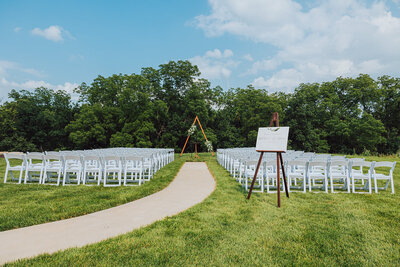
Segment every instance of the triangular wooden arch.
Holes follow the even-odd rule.
[[[201,129],[206,141],[208,142],[207,138],[200,122],[198,118],[198,116],[196,116],[194,121],[192,125],[192,126],[195,125],[196,121],[197,121]],[[190,137],[190,136],[189,134],[186,140],[185,144],[180,155],[181,157],[184,151],[188,141]],[[214,155],[214,154],[212,150],[211,151],[213,157]]]

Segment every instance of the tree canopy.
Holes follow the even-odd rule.
[[[181,149],[194,118],[198,116],[206,133],[214,148],[254,146],[258,127],[267,126],[273,112],[279,112],[281,123],[290,127],[289,146],[293,149],[309,151],[337,153],[396,153],[400,147],[400,79],[384,75],[375,80],[368,75],[362,74],[355,78],[347,78],[339,77],[335,80],[321,83],[300,84],[292,93],[270,93],[266,90],[250,87],[224,90],[219,86],[212,88],[208,80],[200,78],[199,69],[188,61],[172,61],[155,68],[143,68],[140,74],[116,74],[109,77],[98,76],[91,84],[82,83],[76,90],[79,96],[79,101],[72,101],[68,93],[40,87],[33,91],[13,90],[9,93],[9,100],[0,106],[0,150],[35,151],[125,146],[130,147],[168,147]],[[206,147],[202,142],[198,148],[206,152]]]

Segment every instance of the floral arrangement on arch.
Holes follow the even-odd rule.
[[[196,125],[192,125],[189,129],[188,131],[188,135],[190,136],[193,135],[197,128]]]
[[[212,142],[207,140],[206,142],[205,140],[205,144],[207,148],[208,152],[209,152],[213,151]]]

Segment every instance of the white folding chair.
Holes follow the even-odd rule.
[[[27,153],[26,157],[27,161],[25,175],[24,182],[25,184],[30,183],[38,182],[40,185],[42,182],[43,175],[44,169],[44,155],[41,153],[37,152],[33,152],[31,153]]]
[[[254,161],[250,160],[244,163],[244,174],[243,172],[244,180],[244,185],[246,190],[248,190],[249,186],[249,182],[251,184],[254,177],[256,167],[258,163],[258,161]],[[257,191],[253,190],[253,192],[264,192],[264,181],[263,177],[262,172],[259,171],[256,178],[255,184],[253,188],[258,188],[261,190]]]
[[[375,162],[371,162],[362,160],[350,160],[349,167],[350,172],[349,173],[351,181],[352,189],[352,193],[367,193],[371,194],[372,192],[372,183],[371,185],[373,171]],[[356,189],[359,190],[364,190],[362,191],[356,191]],[[365,169],[368,168],[368,170]]]
[[[100,156],[94,155],[85,155],[83,158],[83,178],[82,180],[84,185],[86,185],[92,183],[98,184],[101,179],[103,171],[102,161]]]
[[[373,178],[374,182],[375,193],[378,193],[378,190],[387,190],[389,183],[391,184],[391,193],[393,194],[395,193],[394,188],[393,178],[393,174],[396,163],[397,162],[390,162],[385,161],[381,162],[376,162],[374,166]],[[383,171],[382,167],[383,168],[390,168],[389,170],[389,174],[387,175],[383,173],[379,172],[380,173],[377,172],[377,168],[382,168],[378,170],[379,171]],[[386,181],[385,185],[382,187],[378,187],[378,180],[381,180]]]
[[[71,185],[75,184],[79,185],[81,181],[82,172],[83,166],[82,157],[79,155],[69,154],[67,155],[63,155],[64,168],[63,179],[63,186],[67,185],[65,184]]]
[[[318,188],[325,191],[325,193],[328,193],[328,169],[327,162],[325,161],[310,161],[308,167],[308,177],[309,191],[311,192],[313,187],[314,188]]]
[[[337,158],[336,160],[332,160],[332,161],[328,163],[329,169],[328,174],[330,179],[331,193],[335,193],[334,189],[336,188],[345,190],[345,192],[350,193],[350,186],[349,167],[348,169],[349,162],[343,159],[339,159]]]
[[[290,189],[290,191],[294,191],[291,189],[300,189],[303,191],[302,192],[306,193],[307,177],[308,161],[306,160],[291,160],[286,162],[286,174],[288,181],[288,189]]]
[[[103,159],[103,164],[104,168],[103,175],[103,183],[104,187],[117,186],[121,186],[122,178],[121,180],[122,172],[122,162],[121,157],[117,156],[104,156]],[[115,178],[115,174],[117,174],[117,181]],[[113,175],[110,178],[109,175]],[[99,183],[97,184],[100,184],[100,180],[99,178]]]
[[[144,169],[144,163],[143,158],[135,156],[125,156],[123,159],[123,172],[124,186],[139,186],[143,183]],[[130,178],[127,177],[130,176]]]
[[[277,177],[276,164],[277,164],[276,160],[268,159],[264,161],[261,169],[262,176],[264,177],[265,190],[266,188],[267,193],[275,193],[279,190],[284,189],[283,182],[280,183],[281,187],[281,188],[278,189],[277,185]],[[283,174],[281,174],[279,179],[283,179]]]
[[[46,182],[50,185],[57,185],[57,187],[60,183],[61,176],[63,175],[64,169],[64,164],[62,156],[59,154],[47,154],[45,155],[44,156],[44,172],[42,182],[42,184],[46,184]],[[57,177],[55,181],[53,177]]]
[[[26,155],[22,153],[16,152],[12,153],[4,153],[4,157],[6,161],[6,169],[4,179],[4,183],[6,183],[8,178],[8,173],[10,173],[11,179],[11,181],[15,181],[17,180],[19,184],[22,182],[22,175],[26,168]],[[19,178],[14,177],[14,175],[13,171],[19,171]],[[19,162],[15,164],[15,161]]]

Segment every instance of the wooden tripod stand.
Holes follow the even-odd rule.
[[[284,153],[284,151],[277,151],[261,150],[257,150],[257,152],[261,152],[260,156],[251,185],[247,198],[248,199],[250,199],[256,178],[262,161],[263,155],[266,152],[273,152],[278,154],[276,154],[277,162],[277,169],[276,167],[277,173],[277,203],[278,209],[281,205],[280,186],[280,169],[282,169],[282,172],[284,184],[286,195],[289,199],[289,193],[286,178],[285,169],[283,163],[282,153]],[[279,127],[279,116],[277,112],[275,112],[270,123],[270,127]]]

